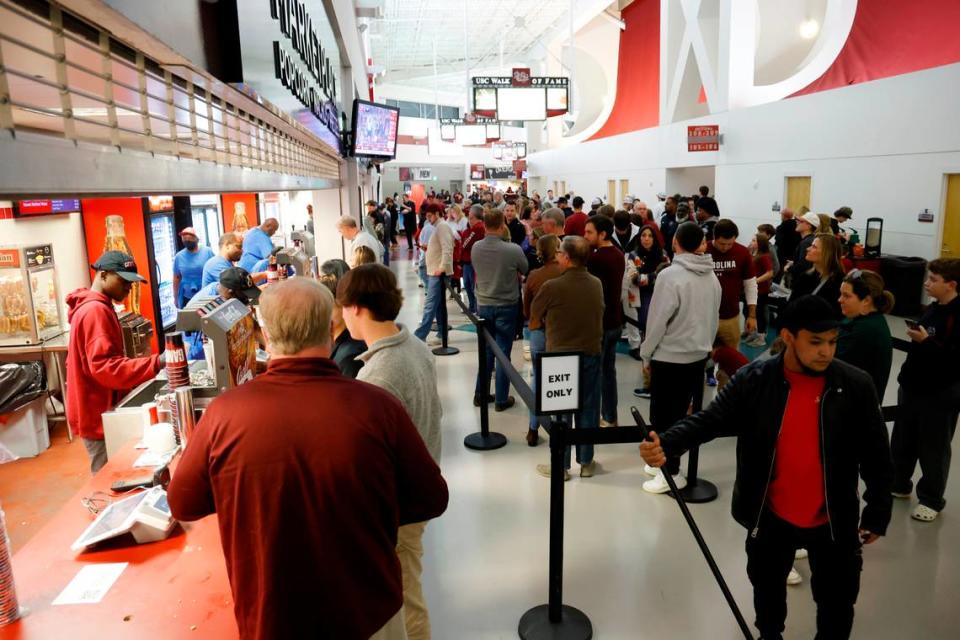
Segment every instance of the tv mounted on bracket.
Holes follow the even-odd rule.
[[[399,119],[399,108],[356,99],[353,104],[351,156],[387,161],[393,159],[396,155]]]

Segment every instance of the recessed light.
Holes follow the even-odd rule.
[[[800,24],[799,29],[800,36],[805,39],[812,39],[816,37],[819,32],[820,26],[816,20],[810,19],[811,20],[806,20]]]

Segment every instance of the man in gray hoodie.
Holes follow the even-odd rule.
[[[672,264],[661,272],[656,282],[648,316],[646,334],[640,350],[641,358],[651,374],[651,394],[650,419],[656,430],[665,431],[685,416],[695,393],[702,392],[704,367],[713,347],[718,325],[721,286],[714,272],[712,256],[696,253],[704,239],[704,232],[696,223],[689,221],[679,225],[673,239],[674,259]],[[651,493],[666,493],[670,488],[662,474],[666,472],[674,476],[678,488],[686,487],[686,479],[680,472],[680,457],[670,457],[662,469],[651,474],[655,477],[643,484],[643,489]]]

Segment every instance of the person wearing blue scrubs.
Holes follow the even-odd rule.
[[[242,257],[242,239],[238,233],[229,232],[222,235],[219,240],[219,254],[207,262],[203,267],[201,286],[205,287],[210,284],[219,282],[219,275],[226,269],[232,267]]]
[[[204,266],[208,260],[214,257],[213,251],[208,246],[199,246],[198,235],[193,227],[186,227],[179,234],[185,248],[175,254],[173,265],[173,284],[176,307],[181,309],[198,292],[202,285],[202,275]]]
[[[201,288],[188,302],[188,306],[202,305],[219,297],[227,300],[235,298],[247,305],[255,304],[259,297],[260,291],[247,271],[241,268],[231,266],[220,274],[219,281],[210,283]],[[203,349],[203,334],[199,331],[186,333],[186,340],[188,352],[188,360],[200,360],[205,357]]]
[[[274,249],[271,237],[279,230],[279,222],[274,218],[268,218],[263,224],[246,232],[243,239],[243,251],[238,266],[252,273],[256,264],[260,261],[269,258]]]

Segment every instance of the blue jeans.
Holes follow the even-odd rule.
[[[543,329],[529,330],[530,352],[531,362],[535,363],[539,354],[545,352],[546,335]],[[530,411],[529,422],[529,429],[534,432],[538,431],[539,425],[539,420],[533,411]],[[534,397],[536,397],[536,384],[535,377],[531,369],[531,379],[530,386],[534,393]]]
[[[613,423],[617,422],[617,412],[618,400],[616,366],[616,347],[621,334],[621,327],[604,331],[601,356],[602,360],[601,368],[602,386],[602,408],[601,415],[605,421]]]
[[[486,306],[482,305],[478,306],[479,317],[487,321],[487,328],[492,334],[496,343],[509,359],[516,330],[517,307],[513,304],[502,306]],[[507,401],[510,384],[505,368],[497,362],[496,369],[495,396],[496,403],[501,404]],[[491,348],[486,345],[487,379],[482,381],[478,370],[475,394],[482,398],[489,393],[490,376],[494,370],[495,357]]]
[[[442,289],[442,279],[438,276],[428,275],[426,278],[426,298],[424,306],[424,311],[421,323],[415,332],[415,336],[421,340],[425,340],[430,331],[434,319],[437,318],[439,323],[439,315],[440,305],[444,304],[444,293]],[[438,335],[442,328],[438,324]]]
[[[581,408],[574,416],[575,425],[577,429],[599,428],[601,397],[601,367],[602,355],[584,355],[582,359],[581,381],[582,389],[582,401]],[[594,445],[577,445],[576,459],[579,465],[587,464],[593,461]],[[565,469],[569,469],[571,465],[571,447],[567,445],[564,459]]]
[[[477,312],[477,301],[475,293],[476,279],[475,271],[471,263],[463,263],[463,278],[464,288],[466,291],[468,299],[468,307],[470,311],[476,314]]]
[[[427,287],[427,278],[426,267],[425,262],[421,261],[418,266],[418,273],[421,283],[425,290]]]

